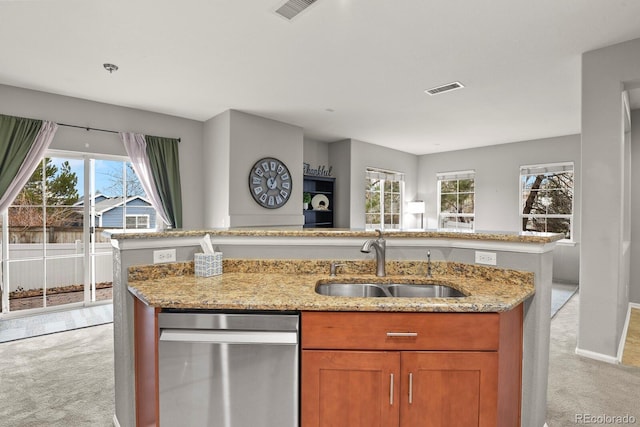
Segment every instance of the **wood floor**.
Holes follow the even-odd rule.
[[[624,348],[622,358],[622,363],[626,365],[631,365],[640,367],[640,309],[632,308],[631,310],[625,345]]]

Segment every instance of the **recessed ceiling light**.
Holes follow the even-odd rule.
[[[119,69],[119,68],[117,65],[109,63],[104,63],[103,66],[110,74]]]
[[[449,83],[429,89],[425,90],[425,92],[432,96],[435,95],[459,89],[464,88],[463,84],[457,81],[455,82]]]

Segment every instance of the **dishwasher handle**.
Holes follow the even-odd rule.
[[[171,342],[185,342],[200,343],[223,344],[267,344],[294,345],[298,343],[298,335],[296,331],[257,331],[213,330],[175,329],[161,329],[160,334],[160,341]]]

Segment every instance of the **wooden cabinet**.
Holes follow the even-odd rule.
[[[429,427],[446,426],[456,427],[481,426],[497,426],[497,372],[498,358],[496,352],[402,352],[400,372],[401,395],[405,397],[400,400],[401,410],[400,425],[408,427],[413,426]]]
[[[397,425],[399,412],[397,379],[399,372],[400,352],[329,351],[303,351],[302,374],[303,386],[301,400],[301,426],[318,426],[351,427],[355,426],[386,427]]]
[[[303,193],[309,193],[312,199],[317,196],[316,200],[321,203],[315,208],[310,202],[308,209],[304,210],[305,228],[334,228],[334,219],[335,203],[334,194],[335,178],[325,177],[305,176],[303,182]]]
[[[520,425],[520,402],[522,343],[522,306],[506,313],[334,313],[303,312],[302,317],[301,423],[302,427],[341,426],[399,426],[406,427],[429,426],[466,427],[513,426]]]

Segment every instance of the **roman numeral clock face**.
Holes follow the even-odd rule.
[[[249,177],[249,187],[251,194],[256,202],[265,208],[274,209],[283,206],[288,200],[290,196],[292,187],[292,180],[288,169],[284,163],[277,159],[273,158],[264,158],[255,163],[250,172]]]

